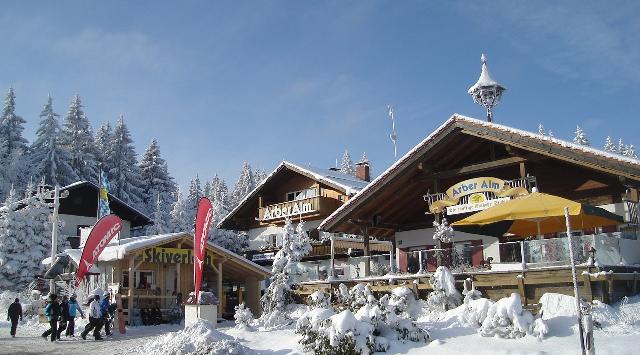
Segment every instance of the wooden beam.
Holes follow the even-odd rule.
[[[135,287],[134,283],[135,261],[133,255],[129,257],[128,281],[128,305],[127,303],[128,314],[129,326],[132,326],[133,312],[134,291]]]
[[[453,177],[457,175],[462,175],[474,173],[497,168],[518,164],[522,162],[526,161],[526,159],[521,157],[510,157],[507,158],[471,165],[455,169],[440,172],[436,173],[436,176],[443,179]]]

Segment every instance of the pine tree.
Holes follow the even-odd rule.
[[[114,137],[112,128],[109,122],[104,122],[99,128],[96,133],[95,137],[96,159],[100,170],[105,172],[109,172],[113,167],[109,159],[113,155],[114,141]]]
[[[355,175],[355,167],[348,151],[349,150],[345,150],[341,162],[340,171],[346,174],[351,175]]]
[[[575,132],[575,136],[573,140],[574,143],[585,146],[589,146],[590,145],[589,140],[584,132],[579,125],[577,128]]]
[[[156,197],[156,201],[155,208],[152,215],[153,217],[153,225],[149,226],[146,231],[146,235],[156,235],[168,233],[172,230],[170,225],[171,219],[171,214],[167,213],[164,204],[165,200],[164,202],[161,198],[159,193]]]
[[[191,180],[187,194],[186,199],[187,212],[189,217],[192,221],[195,221],[196,217],[197,210],[197,206],[200,198],[203,197],[203,193],[200,180],[198,174],[196,174],[196,177]]]
[[[616,148],[610,136],[607,136],[605,142],[604,147],[604,151],[612,153],[614,153],[616,152]]]
[[[273,264],[271,282],[261,299],[263,314],[260,319],[263,325],[267,328],[273,328],[290,323],[290,317],[285,311],[285,307],[292,302],[291,289],[291,285],[293,281],[292,277],[295,272],[297,263],[306,255],[310,252],[312,248],[307,234],[304,230],[303,221],[294,229],[290,217],[285,219],[284,232],[282,242],[282,247],[275,256]]]
[[[260,169],[256,169],[254,173],[254,178],[253,178],[255,186],[258,186],[262,181],[266,179],[268,175],[267,174],[264,170]]]
[[[540,135],[545,136],[546,134],[545,129],[542,123],[539,123],[538,127],[538,131]]]
[[[15,108],[16,107],[15,100],[16,96],[13,88],[10,88],[5,98],[5,103],[0,121],[0,140],[6,142],[6,155],[11,155],[14,151],[18,151],[21,153],[25,152],[27,148],[27,140],[22,135],[24,129],[23,125],[27,122],[21,117],[15,114]]]
[[[45,271],[41,262],[48,254],[50,249],[50,242],[51,224],[49,220],[49,206],[40,196],[34,195],[31,183],[25,192],[25,198],[19,202],[14,188],[12,189],[6,202],[6,208],[0,217],[0,289],[7,290],[21,290],[38,275]]]
[[[256,186],[253,172],[249,163],[245,161],[243,164],[241,172],[238,180],[235,186],[231,195],[231,204],[232,208],[238,205]]]
[[[0,141],[4,145],[0,151],[0,174],[5,183],[0,189],[0,195],[4,195],[12,185],[21,190],[24,186],[24,182],[27,178],[28,164],[26,160],[27,156],[27,141],[22,135],[26,121],[15,113],[15,94],[13,88],[10,88],[5,99],[5,103],[0,120]]]
[[[94,182],[98,182],[98,171],[93,136],[89,122],[82,109],[83,108],[79,95],[75,95],[70,105],[67,115],[65,117],[61,137],[62,146],[69,152],[70,156],[69,164],[75,173],[80,179]]]
[[[166,161],[161,156],[160,148],[156,139],[153,139],[148,147],[145,151],[141,159],[139,167],[141,175],[141,185],[143,189],[142,198],[142,202],[147,213],[152,213],[156,208],[156,198],[159,194],[161,201],[171,201],[176,189],[176,185],[173,179],[170,175]],[[166,207],[164,212],[169,212]]]
[[[37,133],[37,137],[30,149],[31,177],[44,178],[45,182],[51,185],[59,185],[64,186],[70,183],[77,181],[79,178],[69,164],[70,158],[70,154],[60,143],[60,128],[57,117],[60,116],[53,111],[52,103],[52,99],[50,95],[40,115],[41,119]]]
[[[623,143],[623,139],[621,138],[619,138],[617,153],[621,155],[626,156],[627,152],[627,146]]]
[[[142,202],[143,189],[140,187],[141,175],[137,163],[135,149],[128,129],[121,115],[115,127],[113,137],[113,149],[110,150],[109,162],[112,166],[108,173],[110,179],[111,187],[110,192],[128,204],[134,206],[140,206]]]
[[[631,144],[627,147],[626,152],[626,156],[632,158],[636,159],[638,158],[636,152],[635,153],[635,148],[633,144]]]
[[[183,197],[179,189],[178,189],[176,193],[176,200],[173,206],[172,210],[170,214],[171,222],[171,227],[173,232],[189,232],[193,231],[194,227],[194,219],[189,217],[188,208],[186,202]]]

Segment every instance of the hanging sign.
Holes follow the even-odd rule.
[[[209,199],[205,197],[201,197],[198,203],[197,208],[196,221],[194,237],[194,280],[196,301],[198,297],[201,285],[203,264],[205,260],[205,252],[208,234],[213,218],[213,210],[212,205]]]
[[[122,221],[117,215],[110,214],[101,218],[94,226],[88,236],[82,252],[81,258],[78,267],[76,278],[75,287],[79,285],[87,272],[94,264],[97,259],[106,246],[113,237],[119,233],[122,227]]]
[[[462,181],[450,187],[446,192],[446,198],[435,201],[429,205],[429,211],[432,213],[439,213],[445,210],[450,215],[477,211],[489,208],[508,200],[514,196],[528,195],[528,191],[523,187],[512,187],[504,180],[493,177],[479,177]],[[465,204],[460,204],[460,199],[465,196],[469,196]]]

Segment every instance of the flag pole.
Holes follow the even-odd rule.
[[[564,210],[566,227],[566,231],[568,240],[569,248],[569,254],[571,266],[572,277],[576,307],[578,326],[580,342],[582,354],[586,354],[585,349],[584,337],[583,332],[582,313],[580,307],[580,302],[578,287],[574,255],[573,250],[572,236],[571,229],[571,224],[569,214],[569,208],[565,206]]]

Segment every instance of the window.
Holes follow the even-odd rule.
[[[134,284],[136,288],[150,288],[154,283],[154,272],[146,270],[134,271]],[[129,277],[128,279],[129,274],[128,270],[122,272],[122,287],[129,288]]]
[[[315,197],[317,196],[317,192],[316,188],[311,188],[303,190],[297,191],[287,193],[285,197],[286,202],[295,201]]]

